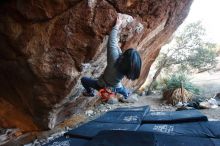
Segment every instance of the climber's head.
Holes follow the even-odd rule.
[[[128,49],[120,56],[119,60],[118,64],[119,63],[118,67],[119,71],[125,75],[128,79],[134,80],[138,78],[139,78],[140,74],[141,68],[142,63],[141,58],[139,54],[135,49],[131,48],[129,49]]]

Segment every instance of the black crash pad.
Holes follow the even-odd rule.
[[[64,136],[61,137],[57,138],[46,144],[43,146],[84,146],[88,141],[89,140],[77,138],[67,138]]]
[[[220,142],[220,139],[208,138],[195,137],[185,136],[177,136],[167,135],[159,134],[155,134],[154,140],[155,144],[153,145],[158,146],[219,146]]]
[[[218,145],[220,140],[219,139],[203,138],[197,137],[177,136],[166,135],[151,133],[146,132],[128,131],[102,131],[97,135],[96,135],[92,140],[85,144],[85,146],[180,146],[178,145],[185,146],[213,146]]]
[[[168,135],[176,135],[195,136],[199,137],[216,138],[220,138],[220,121],[211,121],[209,122],[196,122],[190,123],[172,124],[144,124],[139,127],[138,131],[142,131],[158,133],[162,133]]]
[[[90,142],[85,145],[86,146],[153,146],[154,138],[152,134],[148,134],[145,132],[140,132],[124,131],[120,131],[117,130],[113,131],[102,131],[95,136]]]
[[[142,123],[170,123],[168,124],[177,123],[194,122],[204,121],[208,121],[207,117],[203,114],[197,110],[184,110],[182,111],[171,111],[173,112],[167,111],[156,111],[150,112],[143,117]]]
[[[142,106],[140,107],[128,107],[118,108],[113,110],[114,112],[118,111],[119,112],[125,111],[130,112],[144,112],[145,114],[149,112],[150,111],[150,107],[148,106]]]
[[[140,125],[138,124],[126,124],[110,123],[102,123],[93,121],[88,123],[87,123],[75,129],[71,130],[63,135],[66,135],[64,136],[83,138],[91,139],[93,137],[99,132],[103,130],[128,130],[133,131],[137,130]]]
[[[105,113],[105,114],[98,118],[93,121],[99,122],[112,123],[118,123],[135,124],[141,124],[143,118],[145,114],[145,111],[112,111]]]

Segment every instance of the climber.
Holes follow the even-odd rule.
[[[135,49],[131,48],[127,49],[123,54],[122,52],[118,45],[118,41],[117,37],[119,29],[122,24],[123,16],[122,18],[120,13],[117,18],[116,23],[111,32],[108,40],[107,49],[107,66],[104,71],[104,72],[98,79],[94,79],[86,77],[81,77],[81,82],[85,90],[83,93],[84,96],[94,96],[94,91],[93,89],[99,90],[106,87],[111,88],[113,92],[121,94],[126,99],[127,99],[129,95],[129,91],[122,85],[121,81],[125,75],[128,79],[133,80],[139,78],[141,69],[141,66],[142,62],[139,54]]]

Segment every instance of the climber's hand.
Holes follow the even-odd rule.
[[[118,28],[121,26],[122,22],[122,18],[120,14],[119,14],[117,18],[115,27]]]

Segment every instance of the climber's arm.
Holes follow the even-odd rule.
[[[118,45],[118,41],[117,37],[119,29],[120,26],[122,22],[121,18],[118,17],[116,23],[116,24],[113,28],[109,36],[107,47],[107,62],[110,63],[114,63],[117,59],[119,56],[121,52],[121,50]]]

